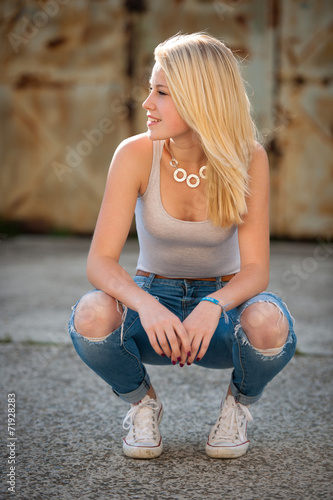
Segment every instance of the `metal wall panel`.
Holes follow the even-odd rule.
[[[296,238],[308,238],[329,237],[333,236],[333,151],[332,128],[333,94],[333,8],[331,0],[288,0],[277,3],[280,10],[276,36],[277,38],[276,89],[274,109],[278,110],[272,150],[271,228],[273,235]]]
[[[153,63],[152,53],[155,46],[166,38],[180,31],[189,32],[204,30],[224,40],[241,58],[256,119],[269,153],[271,169],[271,232],[273,236],[300,238],[328,237],[332,232],[332,25],[332,2],[328,0],[129,0],[51,0],[4,0],[0,7],[1,66],[0,103],[2,113],[0,191],[0,217],[6,221],[19,221],[34,229],[65,229],[76,232],[93,232],[103,192],[108,166],[115,149],[122,139],[145,130],[145,112],[140,108],[146,94],[148,76]]]
[[[102,198],[109,163],[117,143],[130,133],[128,109],[124,93],[129,81],[126,69],[127,35],[124,28],[127,13],[121,0],[101,0],[98,5],[90,0],[30,1],[5,0],[0,6],[1,66],[0,103],[2,114],[0,189],[0,215],[5,222],[16,221],[26,228],[39,231],[50,230],[66,230],[84,233],[93,231]]]

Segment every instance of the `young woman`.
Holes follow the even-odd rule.
[[[287,308],[278,297],[265,291],[269,280],[269,171],[266,153],[257,142],[248,100],[237,62],[231,51],[220,41],[204,33],[174,36],[156,48],[149,95],[143,105],[147,113],[147,132],[124,140],[117,149],[111,164],[103,200],[88,259],[87,275],[95,290],[87,294],[74,306],[69,328],[74,346],[82,360],[110,385],[118,396],[131,405],[124,421],[128,433],[123,442],[124,454],[134,458],[153,458],[162,454],[162,441],[158,426],[163,414],[162,404],[152,385],[145,365],[192,365],[220,369],[233,367],[232,378],[217,421],[208,438],[205,451],[212,458],[229,458],[242,456],[248,448],[247,423],[252,419],[248,406],[259,399],[266,385],[292,359],[296,344],[292,319]],[[118,263],[135,212],[140,249],[136,275],[133,279]]]

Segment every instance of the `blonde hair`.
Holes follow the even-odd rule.
[[[188,35],[177,35],[158,45],[154,52],[155,60],[163,69],[170,92],[180,116],[195,132],[207,157],[207,179],[206,183],[209,217],[214,224],[226,227],[242,223],[242,216],[247,212],[246,197],[248,193],[248,168],[251,160],[256,137],[256,129],[250,114],[250,105],[237,60],[229,48],[216,38],[200,32]]]

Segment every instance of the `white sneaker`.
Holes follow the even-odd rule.
[[[123,428],[129,431],[126,437],[123,438],[123,450],[126,456],[133,458],[146,459],[155,458],[161,455],[163,449],[162,440],[158,426],[162,419],[163,413],[163,406],[157,395],[153,400],[147,394],[138,404],[132,404],[125,418],[123,424]]]
[[[206,451],[207,455],[213,458],[236,458],[245,454],[249,445],[249,441],[246,435],[248,422],[253,420],[248,408],[240,403],[236,402],[233,396],[229,395],[222,403],[219,417],[210,434],[206,446]]]

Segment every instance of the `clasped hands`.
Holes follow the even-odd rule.
[[[184,366],[184,364],[191,365],[195,360],[199,361],[205,355],[213,335],[217,327],[221,314],[221,308],[213,303],[207,302],[200,302],[182,323],[178,317],[155,299],[156,304],[151,304],[144,306],[138,311],[142,325],[148,336],[151,345],[157,354],[169,357],[174,366],[179,362],[180,366]]]

